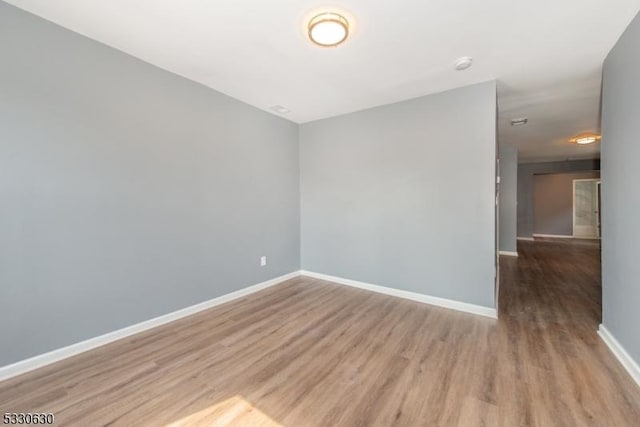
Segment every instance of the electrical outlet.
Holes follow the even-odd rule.
[[[260,261],[260,265],[263,267],[267,265],[267,257],[265,256],[261,256]]]

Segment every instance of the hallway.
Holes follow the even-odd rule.
[[[501,257],[501,273],[499,336],[501,341],[500,363],[501,381],[501,397],[505,398],[511,388],[511,398],[502,400],[500,406],[504,425],[536,425],[545,426],[596,425],[629,426],[636,425],[640,416],[640,390],[604,344],[596,332],[601,319],[600,245],[591,241],[565,240],[518,241],[519,258]]]

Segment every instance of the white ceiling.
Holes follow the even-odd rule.
[[[294,0],[12,0],[8,2],[89,37],[270,112],[269,106],[283,105],[292,111],[283,117],[302,123],[492,79],[498,79],[500,116],[499,131],[500,142],[518,145],[521,161],[598,157],[599,146],[576,146],[566,140],[583,131],[597,131],[601,65],[611,47],[640,8],[640,0],[344,0],[338,1]],[[306,39],[305,24],[314,13],[328,10],[340,11],[352,21],[352,37],[339,48],[317,48]],[[465,55],[474,57],[473,68],[462,72],[453,71],[454,60]],[[529,125],[512,129],[509,119],[528,115]]]

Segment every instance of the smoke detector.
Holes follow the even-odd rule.
[[[459,71],[465,70],[471,67],[473,60],[471,57],[466,56],[458,58],[455,62],[455,68],[458,72]]]

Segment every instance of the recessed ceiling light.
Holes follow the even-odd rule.
[[[520,118],[516,118],[511,120],[511,126],[519,126],[524,125],[528,123],[528,117],[524,117]]]
[[[292,111],[281,105],[275,105],[268,108],[271,109],[271,110],[280,114],[286,114],[291,112]]]
[[[580,135],[573,138],[570,141],[580,145],[584,145],[591,144],[601,139],[601,135],[591,134],[587,134],[583,135]]]
[[[315,16],[309,21],[308,28],[308,34],[311,41],[320,46],[325,47],[333,47],[337,46],[346,40],[349,34],[349,23],[346,18],[336,13],[327,12]]]
[[[465,70],[471,67],[473,59],[471,57],[465,56],[464,57],[458,58],[455,62],[455,68],[458,72],[459,71]]]

